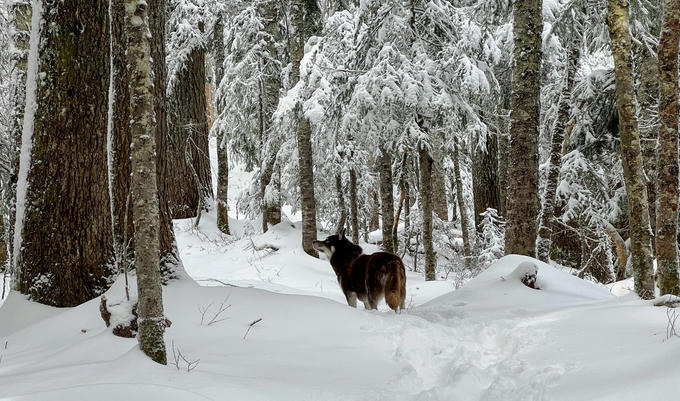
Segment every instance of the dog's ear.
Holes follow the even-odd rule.
[[[340,240],[346,239],[345,238],[345,236],[346,228],[343,228],[341,232],[340,233]]]

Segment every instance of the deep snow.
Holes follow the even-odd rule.
[[[216,230],[214,213],[203,216],[198,230],[187,220],[175,222],[178,244],[186,270],[194,280],[175,281],[163,289],[166,314],[173,323],[166,333],[169,360],[173,360],[173,347],[198,366],[188,373],[182,360],[179,367],[155,365],[138,350],[136,340],[114,337],[99,316],[98,298],[75,308],[54,308],[32,303],[14,291],[0,308],[0,400],[257,400],[646,400],[677,399],[680,373],[680,337],[666,339],[667,323],[666,309],[638,299],[625,288],[631,284],[622,282],[610,289],[582,280],[533,259],[519,256],[506,256],[456,292],[452,281],[425,282],[419,273],[407,274],[407,312],[396,315],[382,303],[379,312],[347,307],[328,261],[311,258],[301,250],[298,215],[291,217],[265,234],[251,234],[260,223],[232,219],[233,236],[224,236]],[[538,268],[538,291],[526,287],[519,280],[517,266],[533,262]],[[106,295],[112,304],[124,298],[121,280]],[[230,182],[248,186],[249,176],[236,170]],[[277,246],[278,252],[258,251],[252,248],[267,244]],[[228,308],[208,325],[221,305]],[[368,253],[376,250],[375,246],[362,244]],[[249,324],[261,318],[246,335]],[[207,310],[203,323],[201,310]]]

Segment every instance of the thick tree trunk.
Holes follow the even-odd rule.
[[[111,39],[113,78],[113,95],[110,139],[111,157],[111,196],[113,217],[114,248],[116,256],[116,264],[119,272],[123,266],[129,266],[134,258],[134,232],[132,206],[130,195],[131,168],[130,89],[130,77],[126,52],[128,43],[127,38],[125,18],[125,3],[119,0],[111,3]]]
[[[423,228],[423,243],[425,251],[425,277],[426,281],[431,281],[436,280],[436,274],[435,270],[436,264],[436,255],[434,250],[432,234],[433,229],[432,224],[433,207],[432,190],[432,175],[433,159],[426,148],[420,146],[419,151],[419,161],[421,180],[421,188],[420,186]]]
[[[138,287],[138,338],[141,350],[157,363],[167,364],[163,333],[166,326],[163,310],[161,278],[159,264],[159,208],[156,184],[156,161],[155,136],[148,133],[154,131],[153,69],[151,63],[149,32],[149,23],[146,0],[128,0],[125,5],[126,15],[126,25],[128,37],[127,55],[129,63],[130,89],[130,127],[132,143],[131,154],[131,189],[134,217],[135,257]]]
[[[222,137],[216,138],[217,144],[217,196],[216,200],[217,208],[217,226],[220,231],[226,234],[230,234],[228,216],[228,176],[229,172],[228,157],[228,149]],[[223,29],[224,31],[223,15],[219,14],[213,28],[213,52],[215,75],[215,86],[218,87],[224,75],[224,65],[225,47]]]
[[[350,204],[351,220],[352,236],[352,240],[355,244],[359,244],[359,218],[358,214],[359,212],[357,196],[357,178],[355,170],[351,169],[350,172]]]
[[[622,162],[627,195],[629,214],[629,230],[631,238],[631,255],[635,289],[640,298],[647,299],[654,297],[654,282],[653,278],[648,205],[636,111],[632,70],[631,40],[628,22],[628,0],[609,0],[607,20],[612,46],[612,52],[614,57],[616,90],[616,100],[619,119],[619,126],[621,141]]]
[[[203,48],[197,47],[192,50],[183,69],[177,73],[177,80],[171,92],[169,104],[170,110],[168,114],[171,160],[171,174],[167,177],[169,181],[168,190],[171,214],[173,218],[185,218],[197,216],[199,207],[203,207],[205,198],[213,198],[208,145],[208,130],[207,109],[205,85],[206,80],[205,63],[205,52]]]
[[[17,214],[15,250],[19,252],[16,263],[19,273],[18,290],[39,302],[57,306],[74,306],[96,297],[107,289],[113,274],[113,240],[107,168],[107,118],[109,82],[109,42],[108,3],[80,0],[65,0],[60,2],[42,1],[42,28],[38,33],[38,57],[29,61],[41,76],[36,89],[37,76],[27,77],[28,86],[27,105],[31,101],[24,120],[22,153],[31,151],[30,157],[22,160],[19,173],[19,185],[26,185],[26,191],[18,196],[17,206],[22,212]],[[41,16],[36,14],[32,21],[32,29],[38,30]]]
[[[170,210],[167,177],[171,176],[168,136],[166,84],[167,86],[167,76],[165,50],[165,35],[166,15],[165,10],[166,4],[165,0],[148,0],[148,11],[151,36],[151,57],[153,61],[153,90],[155,125],[157,187],[159,204],[159,233],[160,267],[162,278],[165,280],[179,277],[179,270],[183,270],[177,247]]]
[[[558,104],[558,113],[552,133],[550,157],[548,163],[547,181],[544,190],[540,216],[536,252],[536,256],[540,261],[548,262],[552,245],[552,229],[555,212],[555,205],[556,191],[561,167],[562,149],[565,137],[565,131],[570,118],[571,98],[576,70],[580,53],[580,34],[574,31],[570,43],[570,50],[565,75],[565,81],[563,85]]]
[[[486,146],[483,148],[477,148],[472,163],[473,175],[474,220],[476,229],[481,230],[482,213],[489,208],[500,210],[500,199],[498,178],[497,174],[498,168],[498,143],[497,136],[492,133],[488,133],[486,140]]]
[[[515,64],[512,81],[510,143],[508,157],[507,210],[506,243],[505,250],[506,254],[518,254],[534,256],[537,230],[537,219],[539,211],[538,186],[538,144],[540,113],[540,99],[542,27],[541,0],[519,0],[514,3],[514,56]]]
[[[470,230],[468,217],[463,194],[463,189],[460,164],[460,153],[457,138],[454,138],[454,147],[453,156],[455,180],[456,195],[458,203],[458,207],[460,215],[460,223],[463,240],[463,248],[466,265],[470,266],[472,254],[472,246],[470,236]]]
[[[680,0],[666,0],[664,11],[664,24],[659,44],[658,58],[659,64],[659,116],[661,124],[658,137],[659,143],[659,149],[657,173],[658,205],[656,217],[656,252],[660,294],[680,295],[680,285],[678,273],[678,255],[677,248],[678,214],[678,95],[680,89],[678,82],[678,54],[680,34]]]
[[[305,252],[312,256],[318,256],[317,252],[312,246],[312,241],[316,240],[317,235],[316,224],[316,203],[314,191],[314,181],[311,136],[311,126],[309,121],[302,113],[302,108],[300,104],[297,111],[298,117],[297,142],[301,201],[302,223],[302,245]],[[292,42],[291,58],[292,62],[292,83],[300,80],[300,63],[304,55],[304,46],[307,39],[319,33],[321,29],[321,15],[315,0],[294,0],[291,5],[291,13],[296,36]]]
[[[392,230],[394,222],[394,208],[393,191],[392,168],[392,158],[388,151],[381,146],[379,158],[379,176],[380,186],[381,208],[382,231],[383,237],[383,247],[386,252],[395,252],[394,239],[392,235]]]

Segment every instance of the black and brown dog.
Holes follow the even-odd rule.
[[[339,283],[346,297],[348,304],[353,307],[357,307],[357,299],[362,301],[366,309],[376,309],[380,299],[384,297],[389,307],[396,312],[405,308],[406,284],[405,268],[401,259],[396,255],[386,252],[379,252],[368,255],[363,254],[362,248],[348,240],[344,229],[340,234],[330,236],[323,241],[313,241],[314,248],[326,254],[336,274]]]

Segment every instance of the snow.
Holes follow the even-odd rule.
[[[610,289],[578,278],[539,261],[518,255],[504,256],[457,291],[452,281],[425,282],[419,273],[407,272],[407,311],[396,315],[382,302],[378,311],[348,308],[328,261],[307,256],[300,247],[300,217],[288,215],[264,235],[255,230],[259,223],[231,217],[232,237],[218,232],[214,212],[204,214],[197,229],[191,220],[175,221],[177,241],[188,277],[164,287],[164,309],[172,324],[165,334],[169,365],[155,365],[139,351],[136,340],[114,337],[99,315],[99,298],[74,308],[55,308],[33,303],[14,291],[0,308],[0,400],[150,400],[341,400],[624,400],[675,399],[680,367],[670,355],[680,354],[680,337],[667,338],[668,319],[665,309],[625,291],[626,283],[618,283]],[[106,295],[110,305],[124,300],[124,281],[120,277]],[[237,167],[230,169],[230,184],[249,186],[248,175]],[[524,273],[536,269],[539,290],[528,288],[519,281]],[[185,357],[174,366],[173,349]],[[367,253],[378,250],[374,245],[361,243]],[[136,293],[135,275],[130,277],[132,294]],[[229,197],[238,198],[238,190],[232,190]],[[187,362],[198,363],[187,372]]]

